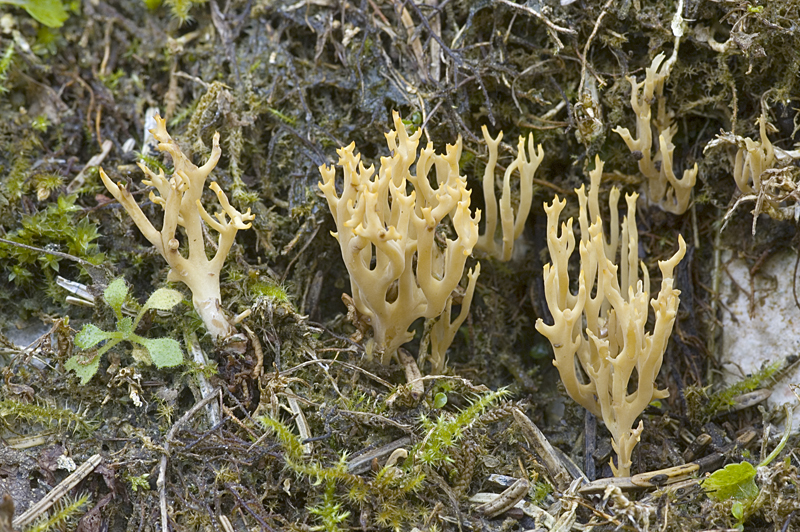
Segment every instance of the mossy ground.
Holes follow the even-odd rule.
[[[673,50],[672,2],[617,2],[606,12],[602,1],[529,2],[516,8],[505,2],[297,1],[168,2],[192,16],[182,22],[157,2],[95,0],[70,4],[70,17],[60,29],[45,28],[21,10],[4,6],[0,47],[0,237],[32,247],[0,244],[0,324],[3,366],[0,412],[8,445],[21,436],[42,435],[44,444],[0,455],[0,480],[22,510],[66,476],[52,457],[66,453],[78,463],[99,452],[105,461],[71,496],[90,495],[90,502],[61,529],[73,529],[81,514],[83,530],[160,530],[159,469],[166,443],[170,446],[165,491],[172,530],[407,530],[520,530],[534,528],[532,519],[517,514],[487,520],[465,500],[478,491],[501,491],[486,480],[491,473],[532,477],[535,492],[544,496],[548,475],[513,424],[510,401],[524,410],[567,455],[584,465],[583,412],[558,390],[549,346],[532,325],[547,314],[542,289],[544,202],[568,195],[567,215],[578,213],[572,189],[581,184],[596,153],[606,161],[608,182],[634,191],[639,183],[636,162],[612,127],[633,127],[626,74],[641,79],[654,54]],[[481,125],[506,133],[501,162],[508,163],[517,136],[532,131],[546,151],[521,252],[508,264],[484,259],[471,315],[449,351],[449,377],[425,381],[425,395],[416,402],[405,388],[402,368],[366,361],[363,346],[353,342],[340,295],[350,289],[327,207],[318,189],[318,166],[335,161],[335,148],[354,142],[366,161],[386,155],[384,137],[392,109],[417,125],[440,149],[460,135],[464,138],[462,166],[479,209],[486,150],[478,134]],[[778,128],[772,142],[788,150],[797,138],[800,58],[800,4],[787,0],[757,5],[746,1],[685,3],[688,30],[666,89],[677,126],[675,162],[679,172],[697,162],[701,166],[692,209],[681,217],[640,206],[640,240],[649,270],[675,250],[679,231],[692,247],[677,273],[682,307],[660,377],[671,397],[645,413],[643,438],[633,458],[636,472],[678,465],[690,434],[707,431],[708,412],[689,411],[682,390],[716,385],[715,338],[714,250],[725,245],[756,263],[767,251],[794,247],[795,224],[761,222],[753,239],[747,209],[740,209],[720,240],[717,230],[735,189],[726,152],[703,156],[703,148],[721,129],[755,137],[762,109]],[[199,161],[208,156],[214,131],[221,133],[223,155],[214,176],[236,207],[257,214],[252,229],[240,232],[223,274],[223,298],[232,315],[252,308],[245,342],[220,348],[200,338],[212,364],[164,370],[136,366],[126,349],[112,350],[87,386],[64,369],[76,330],[87,320],[108,331],[115,321],[107,306],[70,306],[56,276],[84,284],[97,296],[112,278],[123,276],[140,302],[164,283],[167,269],[90,168],[74,188],[68,186],[107,140],[113,147],[101,164],[114,180],[130,181],[147,214],[157,220],[160,210],[147,200],[138,168],[146,110],[155,105],[168,120],[171,133]],[[647,518],[587,503],[576,513],[581,523],[613,513],[609,527],[641,528],[646,521],[662,530],[723,528],[738,524],[728,507],[695,491],[658,498]],[[748,517],[747,530],[799,529],[796,454],[761,479],[767,503]],[[203,328],[188,303],[169,316],[144,318],[138,334],[183,340]],[[211,426],[205,409],[181,424],[167,443],[167,432],[199,400],[198,373],[219,389],[220,422]],[[356,475],[346,465],[360,454],[405,437],[409,457],[385,468],[386,455]],[[759,432],[767,417],[750,408],[712,421],[723,439],[752,426]],[[595,456],[599,476],[607,476],[610,447],[601,426]],[[306,456],[297,437],[296,411],[303,411],[313,440]],[[730,47],[719,53],[698,37],[701,25]],[[26,350],[10,340],[32,326],[38,341]],[[598,91],[586,101],[578,92],[582,77]],[[587,136],[586,105],[600,124]],[[505,398],[486,395],[503,387],[512,393]],[[560,499],[553,492],[540,502],[546,507]]]

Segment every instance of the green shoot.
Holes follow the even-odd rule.
[[[183,297],[180,292],[169,289],[160,289],[153,293],[134,319],[122,315],[122,306],[128,295],[128,287],[123,278],[119,278],[111,282],[104,292],[104,299],[113,310],[117,318],[116,331],[107,332],[90,323],[85,325],[75,338],[75,344],[85,350],[91,349],[101,343],[106,342],[100,348],[85,355],[74,355],[65,364],[66,369],[74,371],[81,379],[81,384],[86,384],[98,370],[100,357],[112,348],[123,341],[127,341],[134,345],[134,358],[141,362],[154,364],[159,368],[177,366],[183,362],[183,353],[177,340],[166,338],[148,339],[134,333],[145,312],[151,309],[169,310],[182,301]]]
[[[426,417],[421,418],[421,424],[428,432],[423,441],[415,446],[409,454],[409,461],[416,460],[430,467],[436,467],[452,461],[447,451],[459,442],[464,433],[478,418],[487,408],[510,393],[505,387],[478,397],[471,405],[454,416],[443,413],[434,421]]]
[[[8,72],[13,61],[14,53],[14,43],[12,40],[8,45],[0,58],[0,94],[8,92],[8,88],[4,87],[4,82],[7,80]]]
[[[733,500],[732,513],[739,523],[743,522],[749,508],[759,495],[759,489],[755,482],[755,478],[757,474],[757,468],[748,462],[741,462],[728,465],[710,475],[701,483],[709,497],[720,502],[729,500]],[[785,430],[784,435],[776,447],[757,467],[766,467],[778,456],[785,446],[791,433],[792,421],[792,409],[786,408]]]

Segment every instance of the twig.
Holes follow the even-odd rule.
[[[513,413],[517,425],[528,442],[542,458],[549,473],[554,481],[558,489],[563,490],[567,488],[572,480],[572,478],[555,453],[551,445],[544,435],[528,417],[521,410],[514,408]]]
[[[201,347],[195,333],[185,336],[185,342],[194,362],[199,365],[204,366],[209,363],[208,359]],[[215,394],[210,383],[206,377],[201,371],[196,374],[201,396],[204,401],[210,396]],[[210,427],[218,424],[220,420],[220,415],[219,408],[215,405],[210,405],[207,410],[207,415]]]
[[[289,369],[280,372],[281,376],[284,376],[294,372],[306,366],[314,364],[321,364],[323,365],[331,363],[335,363],[340,364],[352,370],[361,372],[374,380],[389,389],[394,389],[393,385],[385,380],[370,372],[352,364],[334,359],[316,359],[314,360],[310,360],[299,364]]]
[[[262,519],[256,514],[253,511],[246,503],[236,491],[233,484],[229,483],[225,483],[226,488],[233,496],[237,501],[240,507],[245,510],[259,523],[262,527],[270,532],[276,532],[276,530],[271,527]]]
[[[370,451],[366,453],[351,459],[347,462],[348,472],[355,475],[360,475],[369,471],[373,460],[377,460],[382,461],[384,457],[388,456],[398,449],[410,446],[413,442],[410,437],[405,436],[381,447]]]
[[[302,440],[308,440],[312,438],[310,427],[306,419],[303,411],[298,401],[296,396],[291,388],[287,386],[286,388],[288,392],[286,397],[298,428],[298,432]],[[303,443],[304,454],[311,454],[313,447],[311,443]]]
[[[102,458],[100,454],[95,454],[79,467],[70,475],[60,483],[40,501],[32,506],[24,513],[12,521],[12,528],[17,529],[21,529],[33,521],[46,511],[56,502],[65,495],[88,475],[102,462]]]
[[[580,95],[582,94],[585,82],[587,65],[587,57],[591,43],[595,36],[599,28],[601,22],[613,1],[614,0],[608,0],[602,9],[601,13],[596,21],[593,29],[585,44],[582,57],[581,58],[582,65],[581,76],[578,93]],[[606,84],[595,74],[595,75],[602,85]]]
[[[87,170],[100,165],[113,147],[112,141],[107,139],[108,140],[103,141],[101,147],[101,152],[90,158],[90,159],[79,173],[68,185],[66,190],[68,194],[73,193],[83,185],[85,181]]]
[[[255,380],[259,378],[263,369],[263,352],[260,341],[250,328],[246,324],[242,324],[246,334],[252,343],[257,362],[253,369],[252,376]]]
[[[168,532],[168,520],[166,494],[166,472],[169,454],[169,450],[172,439],[179,429],[185,424],[202,408],[216,398],[221,388],[215,388],[210,394],[197,403],[190,409],[174,424],[166,435],[164,447],[164,454],[161,458],[159,469],[159,474],[157,482],[157,486],[159,493],[162,527],[161,528],[162,532]]]
[[[63,259],[74,261],[83,266],[86,271],[95,283],[106,278],[105,272],[101,267],[97,266],[86,260],[70,254],[52,250],[48,250],[41,248],[24,244],[6,239],[0,238],[0,243],[9,245],[36,252],[42,255],[51,255]]]
[[[539,12],[536,11],[526,5],[517,4],[509,0],[493,0],[497,3],[502,4],[540,19],[543,22],[553,31],[565,33],[571,35],[577,35],[577,31],[569,28],[565,28],[557,25],[552,22]],[[563,45],[557,36],[553,35],[560,48],[563,48]]]

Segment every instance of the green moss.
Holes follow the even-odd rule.
[[[415,495],[426,489],[428,475],[434,475],[437,467],[454,462],[449,455],[453,448],[486,409],[509,393],[503,389],[478,396],[468,407],[454,414],[441,412],[435,421],[421,418],[420,428],[425,431],[421,441],[410,448],[402,464],[387,463],[368,477],[351,474],[347,468],[347,455],[343,452],[336,463],[326,466],[312,455],[305,454],[303,442],[290,428],[280,421],[269,417],[263,417],[258,420],[275,438],[283,450],[283,458],[287,468],[307,483],[311,501],[305,510],[319,519],[321,523],[317,530],[336,531],[354,526],[350,513],[341,502],[345,499],[362,508],[371,508],[368,514],[377,526],[398,529],[411,529],[410,525],[426,511]],[[323,486],[321,493],[317,486]]]
[[[52,530],[69,530],[76,529],[78,525],[77,518],[78,514],[83,511],[89,500],[89,495],[84,495],[75,500],[67,494],[58,501],[49,513],[46,512],[30,526],[24,529],[23,532],[46,532]]]
[[[461,439],[465,432],[489,406],[501,399],[508,396],[510,392],[504,388],[497,391],[491,392],[478,397],[471,405],[454,416],[444,413],[437,417],[435,421],[422,414],[420,424],[427,432],[426,438],[421,443],[416,445],[410,455],[409,460],[418,460],[425,465],[435,467],[452,461],[448,451]]]
[[[282,303],[288,303],[290,302],[288,293],[285,286],[270,282],[258,281],[250,282],[249,289],[253,298],[260,297],[264,297]]]
[[[60,196],[56,202],[50,204],[43,210],[31,215],[23,216],[21,222],[22,227],[10,232],[6,239],[22,244],[45,249],[49,247],[70,254],[94,264],[100,264],[105,258],[94,241],[100,236],[97,226],[86,217],[78,219],[81,209],[75,205],[76,195]],[[40,275],[59,271],[60,257],[37,252],[33,250],[0,243],[0,263],[10,272],[9,279],[19,286],[27,285],[34,280],[42,280]],[[52,176],[43,178],[44,185],[52,184],[53,180]]]
[[[74,431],[80,430],[84,433],[92,432],[92,424],[86,420],[83,416],[68,409],[46,404],[25,403],[12,400],[2,400],[0,404],[0,417],[8,423],[8,419],[14,420],[13,426],[19,427],[19,419],[32,423],[47,426],[53,426],[70,428]]]
[[[172,16],[179,20],[182,25],[192,19],[190,12],[195,6],[205,3],[205,0],[166,0],[166,4],[170,9]]]
[[[9,42],[0,58],[0,94],[7,93],[8,89],[5,85],[11,65],[13,64],[14,52],[14,42]]]
[[[735,400],[738,396],[758,389],[781,368],[783,362],[776,362],[767,366],[744,379],[724,388],[718,392],[709,394],[708,389],[696,386],[687,386],[684,391],[690,417],[694,419],[701,425],[720,413],[730,409],[735,404]]]

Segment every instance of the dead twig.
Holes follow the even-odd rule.
[[[552,35],[559,48],[565,47],[556,34],[558,32],[564,33],[570,35],[577,35],[577,31],[569,28],[565,28],[557,25],[552,22],[539,12],[526,5],[518,4],[510,0],[493,0],[497,3],[511,7],[511,8],[526,14],[531,15],[539,19],[553,32]]]
[[[162,532],[166,532],[169,530],[168,523],[168,519],[166,493],[166,472],[169,455],[170,444],[174,436],[180,428],[188,422],[197,412],[208,404],[219,395],[220,388],[215,388],[210,394],[197,403],[190,409],[174,424],[166,435],[164,447],[163,446],[164,453],[161,459],[159,469],[159,475],[157,481],[157,487],[159,494],[161,517],[161,528]]]
[[[95,454],[79,467],[70,475],[60,483],[40,501],[32,506],[24,513],[12,521],[12,527],[15,529],[21,529],[32,522],[46,511],[100,465],[102,458],[100,454]]]

